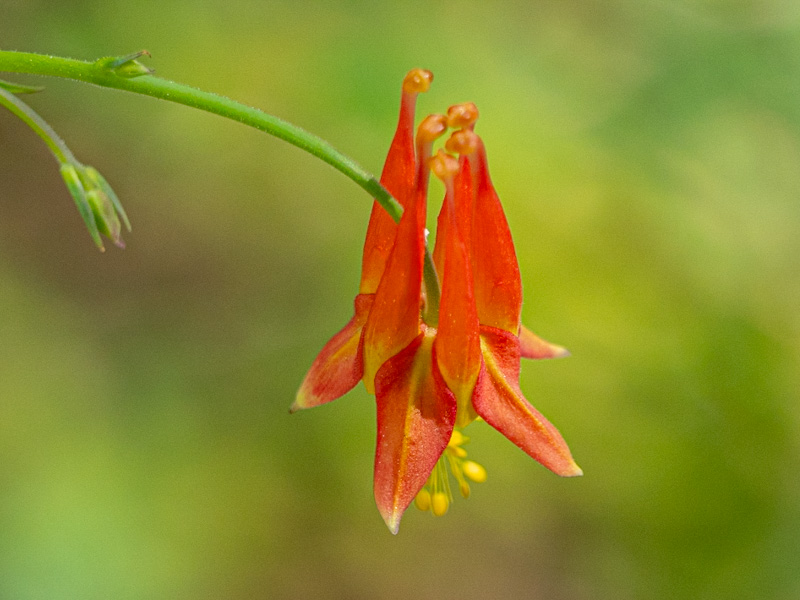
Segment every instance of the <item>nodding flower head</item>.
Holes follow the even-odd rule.
[[[412,136],[416,95],[429,89],[431,72],[415,68],[403,80],[399,122],[380,180],[405,209],[396,225],[377,203],[373,206],[364,249],[361,283],[353,318],[323,349],[304,380],[292,410],[315,406],[345,395],[360,379],[377,400],[377,445],[374,466],[374,492],[377,506],[391,532],[397,532],[402,515],[411,503],[442,516],[453,501],[449,480],[452,476],[464,498],[470,495],[469,483],[486,480],[485,468],[466,458],[464,428],[480,417],[552,472],[568,477],[582,474],[558,430],[527,402],[519,387],[520,358],[550,358],[567,354],[565,349],[542,340],[521,324],[522,286],[513,242],[498,196],[490,178],[485,146],[474,130],[479,112],[472,102],[451,106],[446,115],[431,114],[422,121]],[[433,257],[426,256],[426,222],[429,173],[442,180],[446,191],[439,216]],[[434,143],[449,129],[455,129],[440,151],[433,152]]]

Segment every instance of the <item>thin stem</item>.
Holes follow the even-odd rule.
[[[403,208],[373,175],[325,141],[296,126],[274,116],[222,96],[149,75],[125,78],[108,66],[108,61],[90,62],[38,54],[0,50],[0,72],[12,72],[66,78],[170,101],[202,110],[240,122],[283,140],[325,161],[360,186],[383,207],[395,222],[399,222]],[[77,162],[59,136],[26,105],[0,88],[5,105],[34,129],[45,141],[61,162]],[[437,315],[440,294],[438,278],[430,253],[426,248],[425,275],[428,303]]]
[[[438,327],[438,321],[441,292],[439,279],[432,256],[426,247],[423,271],[423,278],[425,289],[425,298],[426,300],[422,316],[424,322],[432,327]]]
[[[12,93],[0,86],[0,105],[4,106],[23,121],[38,135],[42,138],[55,156],[56,160],[61,164],[68,163],[77,163],[75,157],[57,133],[35,112],[31,108]]]
[[[174,82],[148,75],[130,78],[121,76],[104,61],[90,62],[23,52],[0,51],[0,71],[50,76],[77,80],[101,86],[149,96],[193,107],[231,119],[260,130],[302,149],[328,163],[353,181],[375,198],[394,220],[398,222],[403,209],[376,178],[351,159],[334,148],[330,144],[298,127],[262,111],[221,96]]]

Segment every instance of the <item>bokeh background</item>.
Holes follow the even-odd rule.
[[[538,333],[572,349],[572,359],[524,364],[521,383],[529,399],[560,428],[587,475],[577,480],[557,479],[484,424],[470,426],[470,454],[487,467],[490,479],[441,519],[410,509],[396,538],[386,530],[372,500],[371,477],[375,430],[374,401],[360,388],[332,405],[290,416],[286,409],[317,351],[351,315],[371,199],[335,170],[292,147],[232,122],[183,107],[67,81],[46,80],[47,91],[27,100],[62,134],[80,159],[95,166],[112,182],[135,224],[126,251],[96,252],[42,142],[8,113],[0,110],[0,599],[378,598],[707,599],[800,597],[800,374],[800,4],[793,0],[596,0],[396,2],[1,0],[0,47],[89,59],[147,48],[158,75],[231,96],[289,120],[325,138],[373,172],[379,172],[396,122],[400,79],[414,65],[435,71],[434,87],[419,103],[422,114],[468,99],[478,103],[493,174],[515,236],[526,295],[523,318]]]

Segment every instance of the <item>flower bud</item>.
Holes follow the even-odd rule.
[[[100,233],[112,240],[118,247],[123,248],[125,247],[124,243],[121,238],[121,224],[117,214],[108,196],[101,189],[92,189],[86,193],[86,197],[92,212],[95,223]]]
[[[97,187],[107,196],[125,227],[128,232],[132,231],[129,219],[116,194],[110,186],[107,181],[97,170],[90,166],[86,166],[83,171],[84,174],[92,184],[93,187]]]
[[[60,172],[70,193],[73,197],[77,208],[93,240],[100,251],[104,250],[99,231],[91,208],[87,199],[86,193],[77,169],[72,163],[63,163],[60,168]]]
[[[108,70],[121,77],[128,78],[133,78],[154,73],[154,71],[137,60],[142,56],[151,56],[148,51],[144,50],[138,52],[120,57],[109,57],[100,59],[94,63],[102,68]]]
[[[131,230],[129,221],[116,195],[102,175],[95,168],[77,163],[62,163],[60,170],[61,174],[71,194],[93,240],[100,250],[105,251],[100,235],[104,235],[113,241],[120,248],[126,247],[121,237],[122,224],[124,223],[127,230]]]

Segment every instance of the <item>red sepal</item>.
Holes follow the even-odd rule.
[[[486,327],[481,327],[481,342],[484,361],[484,368],[479,376],[473,399],[473,405],[478,415],[533,458],[555,473],[562,476],[577,476],[583,473],[572,458],[570,450],[558,430],[525,399],[519,387],[520,347],[518,338],[501,329]]]
[[[570,356],[570,352],[566,348],[546,341],[535,334],[523,324],[520,327],[519,337],[521,350],[521,357],[529,359],[542,359],[561,358]]]
[[[291,412],[324,404],[340,397],[352,389],[363,378],[362,339],[362,331],[374,300],[374,294],[359,294],[354,300],[355,312],[353,317],[323,348],[315,360],[301,385],[294,403],[290,409]]]

